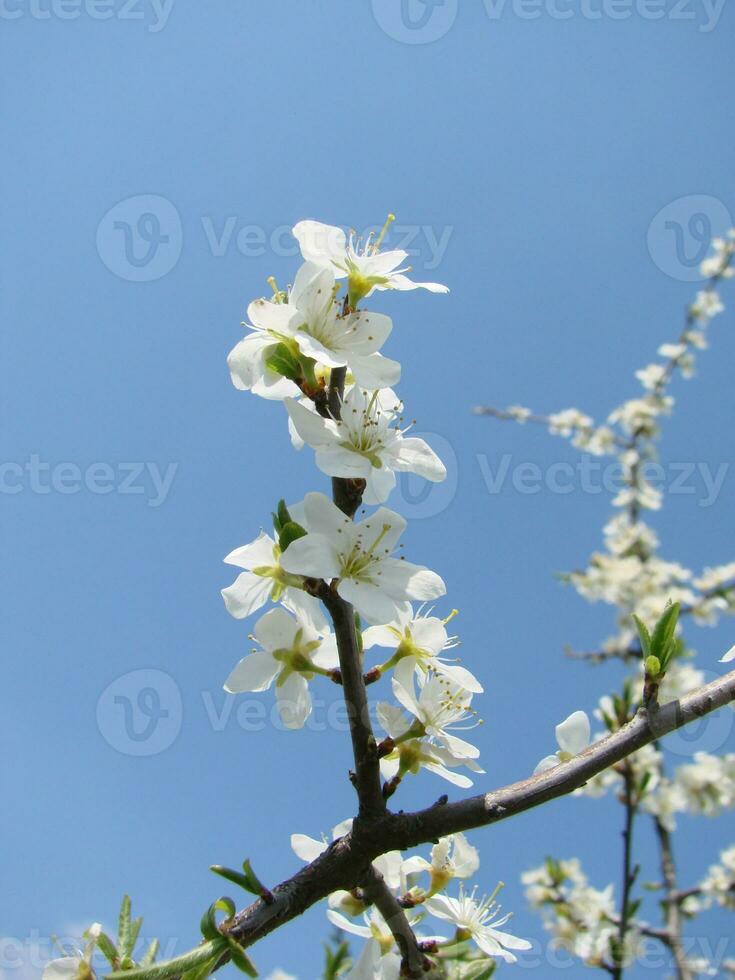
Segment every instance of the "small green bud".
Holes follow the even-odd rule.
[[[661,672],[661,664],[658,657],[652,655],[647,657],[645,663],[645,668],[647,676],[655,679]]]

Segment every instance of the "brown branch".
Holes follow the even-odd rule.
[[[349,722],[355,768],[354,781],[359,803],[359,819],[372,819],[383,814],[386,808],[382,792],[378,748],[372,729],[366,688],[363,675],[361,654],[357,643],[354,611],[352,606],[339,597],[328,585],[324,584],[319,594],[332,618],[339,654],[341,679]]]
[[[359,810],[358,820],[369,820],[382,815],[386,809],[382,793],[378,752],[370,717],[360,648],[357,641],[354,609],[325,583],[321,583],[317,594],[324,603],[333,621],[340,664],[340,676],[349,721],[355,768],[353,781],[358,795]],[[365,481],[332,478],[333,501],[349,518],[353,518],[362,498]],[[340,420],[346,368],[336,368],[331,371],[326,405],[318,409],[322,414]]]
[[[629,762],[624,765],[624,791],[625,823],[623,831],[623,874],[618,936],[613,948],[613,966],[610,972],[614,980],[621,980],[625,967],[625,945],[630,925],[631,892],[639,871],[633,865],[633,831],[638,805],[635,793],[635,782],[633,770]]]
[[[351,833],[333,843],[324,853],[290,879],[273,889],[274,902],[268,906],[260,900],[234,916],[222,929],[246,948],[292,919],[337,889],[353,889],[376,858],[387,851],[407,849],[455,833],[493,824],[573,792],[595,776],[657,739],[730,703],[735,701],[735,670],[676,701],[647,710],[642,709],[628,725],[591,746],[572,760],[548,771],[494,791],[452,803],[443,803],[415,813],[386,813],[369,822],[357,821]]]
[[[682,923],[681,908],[671,835],[657,816],[654,821],[660,849],[662,874],[666,890],[663,902],[665,922],[666,945],[670,948],[675,962],[677,980],[693,980],[693,976],[687,961],[682,942]]]
[[[417,939],[400,904],[387,886],[381,874],[371,866],[360,883],[367,900],[376,906],[394,936],[402,957],[402,975],[412,978],[424,977],[431,966],[421,950]]]

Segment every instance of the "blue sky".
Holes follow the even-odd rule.
[[[402,361],[406,408],[450,464],[449,484],[422,497],[406,482],[390,503],[410,517],[406,553],[444,575],[467,663],[486,683],[481,740],[487,789],[521,777],[551,748],[554,724],[578,707],[589,709],[621,676],[615,666],[594,671],[564,658],[563,647],[592,647],[611,630],[610,611],[587,606],[553,576],[581,564],[598,544],[610,501],[605,494],[520,492],[509,478],[493,493],[484,477],[510,453],[511,466],[576,461],[576,453],[557,439],[472,416],[473,404],[521,402],[543,411],[576,405],[598,417],[636,389],[633,373],[679,330],[702,239],[725,230],[734,213],[730,70],[735,10],[699,1],[589,0],[583,5],[457,2],[424,8],[394,2],[151,3],[3,0],[0,35],[7,140],[2,151],[3,439],[3,640],[6,669],[0,694],[3,770],[1,932],[29,949],[42,937],[115,916],[123,890],[172,952],[196,943],[200,912],[223,890],[206,868],[250,856],[263,879],[276,883],[300,866],[287,843],[293,830],[317,836],[353,811],[347,737],[340,731],[257,731],[220,692],[223,679],[248,647],[247,626],[228,618],[218,593],[233,577],[221,557],[254,537],[276,500],[327,487],[308,453],[291,452],[283,409],[233,390],[224,364],[249,300],[262,293],[270,273],[287,282],[297,263],[285,229],[304,216],[366,229],[393,211],[419,277],[446,282],[451,295],[383,295],[375,305],[396,321],[386,353]],[[474,836],[484,855],[481,884],[490,891],[502,877],[517,933],[542,938],[540,923],[525,908],[518,875],[547,855],[580,855],[598,886],[618,880],[616,805],[566,800]],[[718,320],[695,382],[675,389],[681,404],[662,442],[665,459],[715,468],[732,462],[734,337],[730,311]],[[731,560],[735,474],[728,472],[716,500],[705,507],[706,490],[672,496],[656,521],[667,556],[697,567]],[[318,908],[258,946],[253,957],[264,975],[277,964],[308,980],[318,973],[326,921]],[[684,885],[728,843],[725,822],[683,825],[679,848]],[[699,632],[693,641],[709,671],[732,641],[731,626]],[[121,720],[140,695],[142,712],[158,720],[151,741],[131,741]],[[430,804],[447,786],[427,775],[401,791],[402,807]],[[36,975],[32,966],[17,967],[4,944],[4,980]],[[729,723],[700,736],[735,749]],[[729,934],[724,917],[704,919],[709,938]]]

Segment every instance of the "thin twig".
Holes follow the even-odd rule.
[[[657,816],[654,821],[661,854],[661,869],[666,891],[663,901],[665,924],[668,945],[674,958],[677,980],[693,980],[693,975],[687,961],[682,942],[682,923],[680,894],[678,889],[676,867],[673,852],[673,847],[670,833]]]
[[[420,948],[416,937],[401,906],[386,884],[381,874],[371,867],[360,883],[367,900],[375,905],[393,934],[402,957],[402,975],[414,978],[424,977],[431,966]]]

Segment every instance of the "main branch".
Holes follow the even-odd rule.
[[[385,813],[379,818],[365,823],[357,822],[352,832],[336,841],[312,863],[273,890],[273,902],[258,901],[237,914],[222,927],[245,948],[299,915],[335,890],[354,888],[378,856],[391,850],[406,849],[455,833],[493,824],[573,792],[592,778],[645,746],[735,700],[735,670],[682,698],[664,706],[641,709],[629,724],[596,743],[570,761],[550,770],[497,790],[453,803],[440,804],[415,813]]]

